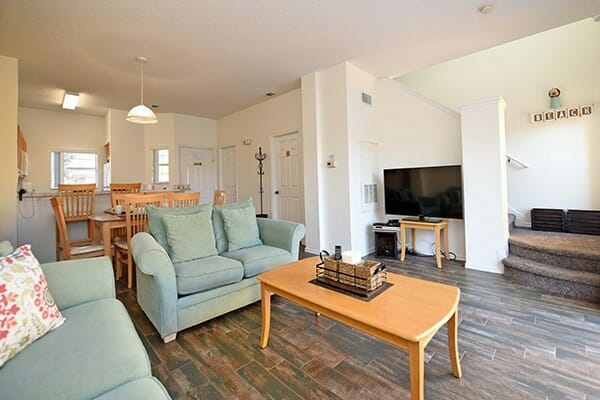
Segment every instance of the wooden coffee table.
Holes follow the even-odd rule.
[[[320,261],[317,256],[288,264],[261,274],[257,278],[261,283],[262,315],[262,330],[260,347],[265,348],[268,344],[271,311],[270,294],[274,293],[302,306],[404,349],[408,349],[411,387],[411,399],[416,400],[424,399],[424,348],[443,324],[448,324],[448,344],[453,375],[460,379],[461,373],[458,352],[457,331],[460,288],[408,277],[388,272],[388,279],[393,285],[371,301],[367,302],[309,283],[315,276],[315,265]]]

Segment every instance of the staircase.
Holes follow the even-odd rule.
[[[562,295],[566,297],[596,302],[600,302],[600,236],[582,235],[566,233],[533,231],[528,229],[513,228],[509,240],[509,256],[503,260],[506,276],[516,282],[524,285],[544,289],[551,293]]]

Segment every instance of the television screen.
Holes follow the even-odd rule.
[[[385,214],[416,216],[452,218],[463,219],[462,175],[460,166],[442,166],[440,167],[432,167],[389,169],[384,169]]]

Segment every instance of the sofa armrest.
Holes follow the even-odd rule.
[[[99,257],[93,258],[54,262],[41,265],[48,284],[49,290],[53,297],[59,309],[62,309],[87,302],[104,298],[115,298],[115,285],[112,266],[109,257]]]
[[[305,236],[305,228],[303,224],[293,222],[261,218],[257,218],[260,237],[264,244],[271,246],[280,248],[290,252],[292,255],[292,261],[298,260],[299,246],[300,240]]]
[[[162,338],[177,332],[177,288],[175,270],[170,258],[166,252],[151,235],[144,231],[135,235],[131,240],[131,251],[136,264],[137,272],[137,300],[143,310],[159,332]]]

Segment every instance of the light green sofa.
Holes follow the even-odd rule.
[[[167,253],[149,233],[139,233],[132,238],[131,249],[137,267],[137,298],[138,302],[165,342],[175,340],[177,332],[260,300],[260,287],[256,276],[262,272],[298,259],[299,244],[305,233],[304,225],[291,222],[257,218],[260,238],[263,244],[230,252],[225,251],[216,256],[212,256],[186,262],[173,264]]]
[[[64,324],[31,344],[0,368],[0,398],[20,400],[46,399],[61,400],[90,399],[115,400],[119,399],[138,400],[171,399],[160,382],[152,377],[148,356],[125,308],[115,297],[114,280],[110,260],[104,257],[89,259],[57,262],[42,265],[49,289],[66,320]]]

